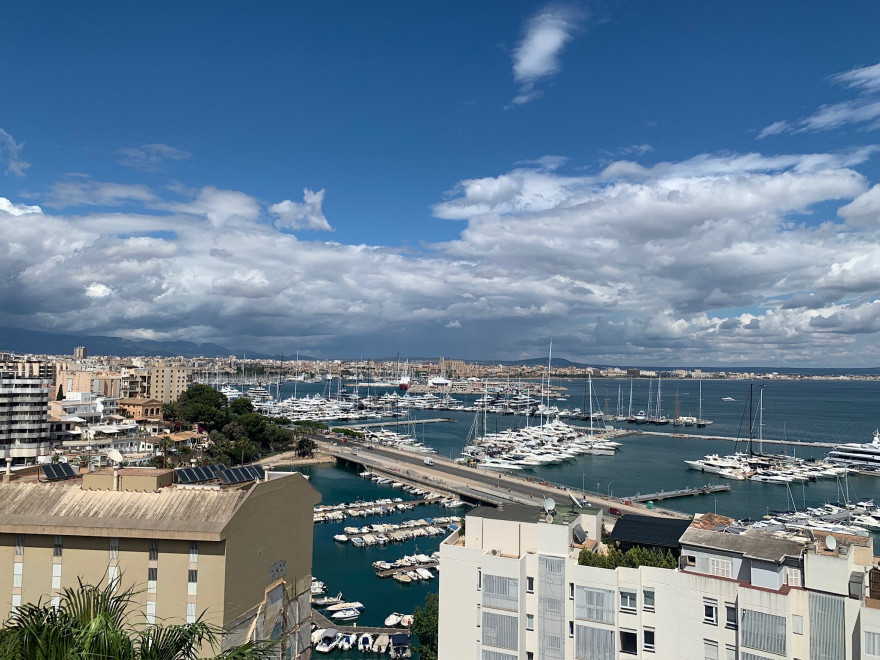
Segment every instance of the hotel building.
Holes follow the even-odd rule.
[[[477,508],[467,515],[463,533],[455,532],[440,545],[439,660],[609,660],[623,658],[721,660],[843,660],[880,658],[880,577],[870,538],[831,534],[800,538],[732,527],[729,520],[707,514],[676,533],[677,567],[600,568],[577,563],[580,552],[602,551],[602,512],[576,508],[548,517],[534,507],[506,504],[503,509]],[[652,526],[650,518],[637,516],[627,522],[646,526],[642,544],[629,535],[628,545],[667,548],[669,527]]]

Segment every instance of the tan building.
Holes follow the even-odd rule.
[[[29,378],[21,377],[13,372],[0,371],[0,458],[20,464],[31,462],[37,457],[49,454],[51,450],[51,432],[48,414],[50,381],[38,378]]]
[[[150,388],[147,396],[158,400],[163,403],[170,403],[175,401],[193,382],[192,368],[180,365],[159,364],[150,368]]]
[[[264,479],[230,486],[206,484],[172,485],[173,471],[125,467],[117,471],[105,470],[50,483],[36,481],[36,476],[0,484],[0,614],[4,619],[23,602],[56,601],[63,587],[76,587],[78,579],[91,583],[118,579],[122,587],[133,585],[141,591],[135,596],[136,605],[148,622],[179,623],[195,621],[197,617],[232,631],[223,643],[228,646],[252,639],[266,639],[281,629],[284,642],[279,655],[300,660],[309,657],[311,561],[312,557],[312,509],[321,497],[298,473],[268,473]]]
[[[158,400],[154,398],[125,398],[118,401],[118,408],[125,413],[131,418],[137,421],[142,420],[162,420],[162,403]]]

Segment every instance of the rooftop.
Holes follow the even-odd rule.
[[[689,527],[681,537],[681,544],[703,547],[740,554],[747,558],[767,561],[780,562],[786,557],[797,557],[801,554],[806,542],[780,538],[770,533],[751,529],[743,533],[732,533],[702,529],[695,527]]]
[[[530,523],[547,522],[543,507],[518,504],[505,504],[497,508],[488,506],[479,506],[474,508],[467,513],[467,517],[474,517],[515,522],[526,522]],[[554,524],[567,525],[580,515],[597,515],[599,509],[590,507],[579,507],[572,504],[558,504],[551,521]]]

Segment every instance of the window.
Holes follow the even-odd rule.
[[[736,630],[738,626],[737,625],[737,613],[735,605],[725,604],[726,612],[726,628],[729,629]]]
[[[789,567],[786,574],[787,580],[787,585],[794,587],[801,587],[801,574],[799,568],[795,568]]]
[[[53,554],[54,557],[62,557],[63,545],[62,536],[58,535],[54,535]]]
[[[119,575],[117,566],[108,566],[108,585],[111,585],[115,588],[118,582]]]
[[[197,578],[198,570],[188,570],[188,595],[194,596],[197,592]]]
[[[534,615],[532,614],[527,614],[526,617],[526,630],[529,631],[533,631],[534,629]]]
[[[637,592],[633,591],[628,591],[620,590],[620,609],[623,611],[633,612],[637,610]]]
[[[573,638],[574,636],[574,622],[569,620],[568,625],[568,631],[569,637]]]
[[[196,583],[197,581],[198,575],[198,571],[194,569],[190,569],[192,570],[188,570],[188,582],[192,583]]]
[[[603,623],[614,624],[614,591],[578,586],[575,593],[575,618]]]
[[[156,605],[155,601],[147,601],[146,606],[146,620],[148,625],[155,625],[155,615]]]
[[[780,655],[786,655],[786,618],[752,610],[742,609],[740,618],[741,634],[741,646]]]
[[[726,648],[726,660],[737,660],[737,654],[735,646],[727,645]]]
[[[157,579],[157,575],[158,569],[155,567],[150,567],[152,568],[148,568],[148,580],[152,581],[156,581]]]
[[[518,650],[519,626],[519,621],[518,617],[499,614],[483,610],[482,615],[482,644],[514,651]]]
[[[704,660],[719,660],[718,651],[718,644],[716,641],[708,640],[704,640]]]
[[[159,544],[158,539],[150,539],[149,544],[149,560],[154,561],[158,559]]]
[[[478,569],[478,574],[477,587],[478,591],[481,590],[482,586],[482,573],[480,569]]]
[[[732,578],[732,564],[731,560],[727,560],[716,558],[709,558],[710,573],[713,575],[726,578]]]
[[[12,594],[12,614],[16,613],[21,604],[21,594]]]
[[[489,607],[511,611],[516,611],[518,608],[518,578],[511,578],[486,574],[483,580],[483,594],[482,603],[484,607]]]
[[[655,631],[651,629],[645,629],[643,632],[643,650],[652,652],[655,651]]]
[[[527,650],[526,655],[527,660],[534,660],[534,653],[530,651],[528,651]]]
[[[23,555],[24,539],[24,534],[16,534],[15,543],[15,555],[19,556]]]
[[[23,562],[14,562],[13,567],[13,588],[21,588],[22,586]]]
[[[691,567],[696,565],[696,557],[691,555],[684,555],[682,558],[682,564],[685,566]]]
[[[620,649],[621,653],[636,655],[638,652],[637,634],[632,631],[626,631],[622,630],[620,633]]]
[[[574,598],[575,588],[574,583],[569,583],[569,599],[573,599]]]
[[[62,567],[61,564],[53,564],[52,569],[52,574],[51,589],[56,590],[61,589],[61,571]]]
[[[110,560],[118,560],[119,556],[119,538],[110,538]]]
[[[527,577],[527,593],[534,593],[534,577]]]
[[[713,601],[704,600],[704,623],[715,625],[718,623],[718,605]]]
[[[189,560],[190,563],[196,563],[198,560],[199,549],[199,545],[198,541],[191,541],[190,545]]]
[[[643,589],[643,604],[644,610],[653,612],[655,609],[655,593],[654,589]]]
[[[196,604],[187,602],[186,607],[186,623],[190,624],[195,623],[196,617]]]
[[[60,605],[60,596],[53,596],[50,600],[51,607],[55,609],[58,609]]]
[[[866,631],[864,635],[864,653],[867,655],[880,656],[880,633],[868,632]]]
[[[799,615],[792,615],[792,633],[802,635],[803,633],[803,617]]]

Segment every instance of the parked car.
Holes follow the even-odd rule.
[[[623,512],[618,508],[614,507],[610,507],[608,512],[612,515],[614,515],[618,516],[623,515]]]

